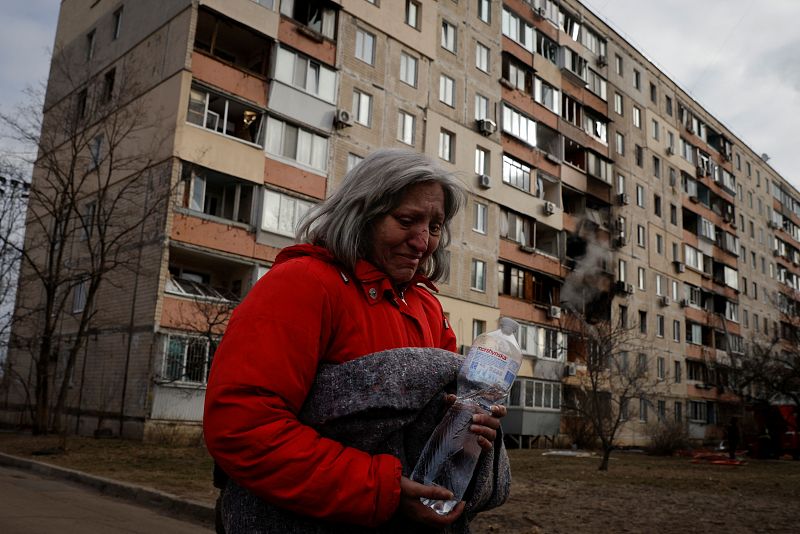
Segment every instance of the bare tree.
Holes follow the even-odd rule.
[[[157,160],[159,142],[154,135],[154,124],[142,102],[135,64],[122,62],[102,76],[94,76],[68,62],[66,54],[55,53],[48,94],[32,92],[28,101],[17,112],[0,114],[0,125],[11,137],[34,148],[33,175],[26,225],[27,231],[24,247],[17,249],[22,259],[21,277],[25,290],[18,300],[11,346],[30,355],[32,368],[26,377],[16,376],[34,393],[30,408],[34,433],[60,431],[69,383],[79,354],[99,311],[95,305],[99,290],[106,284],[113,284],[112,272],[138,270],[136,253],[145,239],[151,239],[162,231],[171,181]]]
[[[24,220],[28,194],[28,185],[24,178],[20,169],[5,157],[0,158],[0,378],[4,373],[4,365],[8,347],[9,337],[12,320],[20,259],[19,249],[21,245],[24,233]]]
[[[659,387],[665,387],[666,383],[655,378],[649,369],[647,354],[652,352],[652,347],[646,347],[637,325],[626,325],[623,321],[601,320],[590,323],[581,314],[571,311],[565,321],[570,334],[570,344],[582,355],[580,369],[576,376],[577,383],[566,390],[564,409],[566,414],[583,418],[589,422],[602,450],[602,458],[598,470],[607,471],[610,455],[616,446],[619,433],[629,416],[638,413],[638,406],[630,406],[634,401],[648,404]]]

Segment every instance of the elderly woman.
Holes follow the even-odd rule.
[[[453,497],[445,488],[425,486],[406,478],[399,458],[388,454],[372,454],[324,437],[297,418],[322,364],[341,364],[381,351],[406,347],[428,347],[456,351],[456,338],[432,290],[447,267],[443,249],[449,241],[449,224],[464,202],[463,185],[423,155],[403,150],[378,150],[350,171],[337,191],[307,214],[297,234],[305,243],[281,250],[271,270],[261,279],[235,311],[214,359],[206,396],[204,430],[208,448],[216,462],[239,487],[274,507],[321,520],[371,527],[379,526],[395,515],[433,527],[443,527],[455,521],[463,511],[463,502],[446,516],[440,516],[421,503],[419,498],[446,499]],[[475,415],[472,427],[485,451],[491,449],[506,408],[494,407],[491,415]],[[226,518],[229,534],[237,529],[230,517]]]

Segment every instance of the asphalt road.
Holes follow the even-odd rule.
[[[205,533],[214,531],[194,523],[182,521],[163,515],[150,509],[137,506],[109,497],[77,485],[41,477],[28,471],[0,467],[0,531],[4,534],[44,534],[56,533],[63,534],[126,533],[159,534]]]

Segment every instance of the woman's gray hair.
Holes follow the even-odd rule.
[[[421,183],[434,182],[440,184],[444,192],[444,216],[441,239],[438,247],[428,260],[417,270],[436,282],[448,269],[448,260],[445,250],[450,241],[450,222],[466,202],[465,186],[449,172],[442,168],[425,155],[405,149],[381,149],[372,153],[348,172],[339,188],[327,199],[310,210],[300,222],[297,234],[298,241],[325,246],[350,273],[354,271],[357,260],[366,258],[369,250],[373,222],[394,210],[399,204],[403,195],[410,186]]]

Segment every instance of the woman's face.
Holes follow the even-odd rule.
[[[433,182],[414,184],[407,188],[398,206],[392,211],[376,220],[373,224],[371,248],[367,259],[389,276],[395,285],[401,285],[407,283],[412,279],[420,265],[435,251],[439,243],[444,219],[444,192],[440,184]]]

